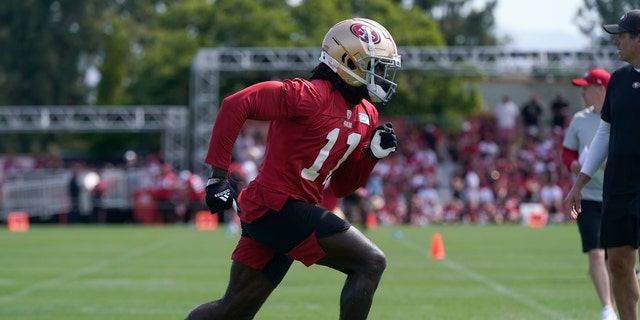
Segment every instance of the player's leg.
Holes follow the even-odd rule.
[[[612,282],[613,290],[618,311],[621,320],[632,319],[637,320],[638,310],[637,304],[640,294],[637,279],[635,273],[635,265],[637,257],[636,250],[630,246],[623,246],[619,247],[613,247],[607,248],[607,251],[612,278]]]
[[[632,319],[637,320],[638,312],[637,305],[640,293],[635,273],[637,254],[637,249],[640,244],[640,233],[637,228],[640,224],[640,194],[627,194],[623,195],[606,196],[603,200],[603,205],[601,227],[601,244],[606,248],[614,296],[620,319]]]
[[[597,293],[601,301],[603,306],[613,306],[611,294],[611,289],[608,270],[605,259],[605,253],[604,249],[593,249],[588,252],[589,268],[589,273],[595,287]]]
[[[231,266],[230,279],[227,289],[224,295],[221,299],[207,302],[197,307],[187,316],[186,320],[198,320],[237,319],[239,320],[252,319],[274,289],[273,285],[261,271],[249,267],[235,261],[233,261]]]
[[[361,233],[347,222],[325,209],[301,201],[289,200],[279,212],[271,211],[251,223],[244,226],[247,234],[257,241],[276,252],[282,253],[287,257],[300,261],[307,266],[317,263],[342,271],[347,277],[341,296],[341,319],[357,320],[366,319],[373,299],[373,294],[376,289],[386,265],[386,259],[382,251]]]
[[[606,261],[605,249],[593,249],[588,252],[589,266],[589,274],[601,304],[601,319],[617,319],[615,312],[615,307],[609,272]]]
[[[293,260],[266,247],[256,241],[247,234],[243,224],[243,233],[232,255],[233,260],[230,273],[230,280],[226,292],[221,299],[205,303],[194,309],[187,318],[188,320],[211,319],[253,319],[256,314],[268,297],[288,272]]]
[[[601,303],[604,311],[604,308],[612,308],[607,310],[612,310],[614,304],[610,281],[609,271],[606,264],[605,251],[600,244],[600,224],[602,213],[602,209],[601,202],[588,200],[583,199],[581,203],[582,207],[582,212],[577,219],[578,228],[581,236],[582,247],[582,251],[587,254],[588,258],[589,274]]]
[[[374,295],[386,266],[386,258],[383,252],[372,242],[353,226],[344,231],[318,238],[318,242],[327,255],[316,263],[344,272],[347,276],[340,296],[340,319],[358,320],[367,318],[372,304]]]

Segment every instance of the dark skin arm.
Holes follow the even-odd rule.
[[[211,177],[223,177],[228,178],[228,171],[224,169],[219,168],[214,166],[210,167],[212,168]]]

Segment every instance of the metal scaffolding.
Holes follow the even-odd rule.
[[[186,107],[170,106],[129,106],[107,107],[81,106],[14,106],[0,108],[0,133],[4,134],[13,133],[42,133],[65,132],[77,133],[98,132],[155,132],[162,133],[165,160],[178,169],[188,169],[188,136],[187,132],[188,118],[188,111]]]

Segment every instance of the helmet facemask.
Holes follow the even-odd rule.
[[[396,73],[400,66],[400,59],[391,59],[371,57],[366,57],[359,60],[360,69],[364,71],[366,75],[363,83],[365,83],[369,92],[370,97],[373,102],[381,102],[385,103],[389,101],[390,97],[396,92],[397,85],[394,81]]]

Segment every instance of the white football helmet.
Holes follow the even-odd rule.
[[[394,82],[397,70],[401,67],[401,58],[397,51],[396,44],[387,29],[375,21],[363,18],[355,18],[342,21],[334,25],[327,33],[322,43],[322,51],[319,60],[328,66],[342,78],[348,85],[356,87],[366,85],[372,101],[386,103],[395,92],[398,85]]]

